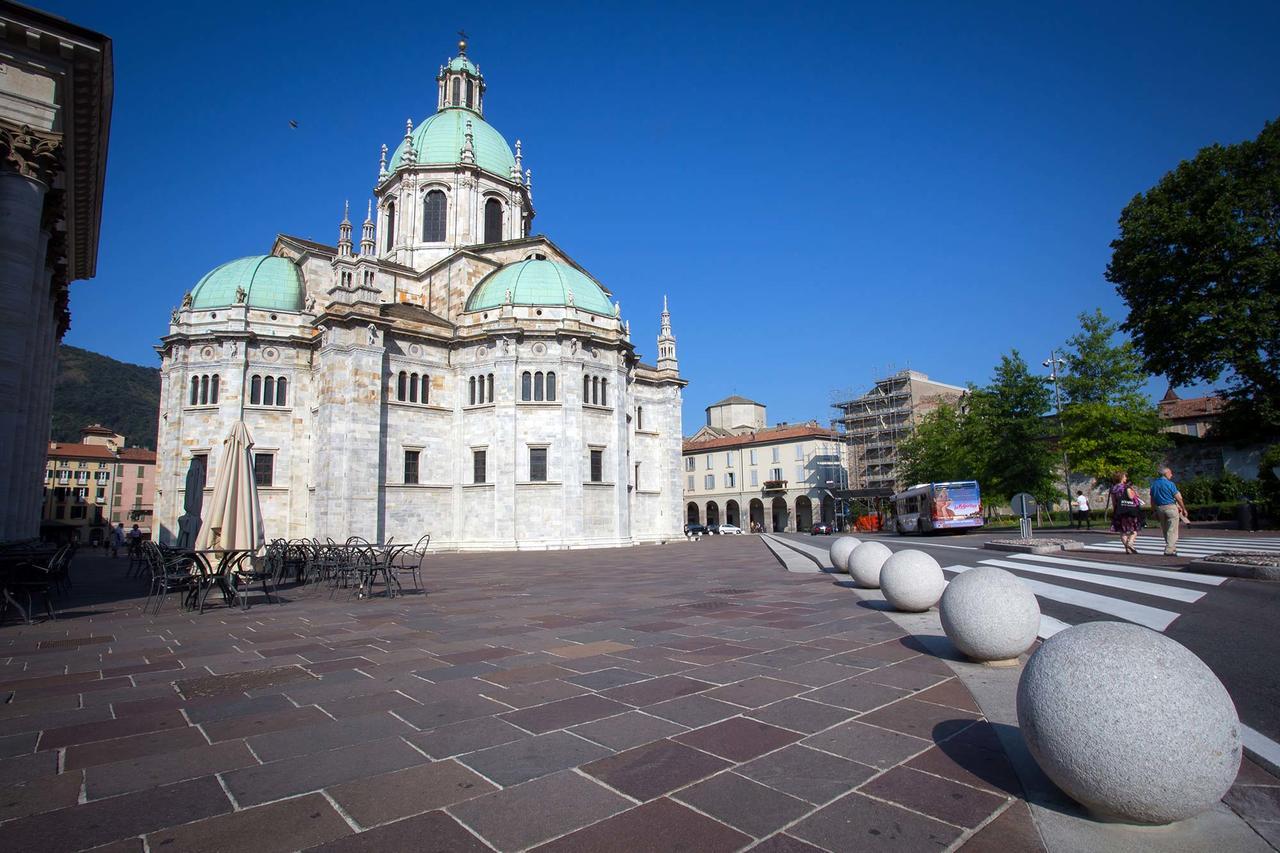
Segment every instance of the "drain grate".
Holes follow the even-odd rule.
[[[709,590],[709,594],[717,594],[734,595],[752,592],[754,590],[748,589],[744,589],[727,587],[725,588],[721,588]]]
[[[684,605],[684,607],[694,609],[710,611],[728,609],[734,608],[736,605],[728,602],[718,601],[705,601]]]

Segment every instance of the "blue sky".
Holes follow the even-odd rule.
[[[1074,3],[1046,9],[1023,3],[581,4],[489,2],[462,15],[443,3],[249,3],[194,4],[48,0],[41,6],[114,38],[116,89],[98,276],[73,286],[71,344],[149,365],[171,308],[205,271],[228,259],[267,251],[278,231],[333,243],[344,198],[363,216],[382,142],[394,148],[410,115],[418,122],[435,110],[435,73],[464,27],[487,83],[486,118],[512,142],[522,138],[538,211],[535,224],[615,292],[641,354],[652,361],[662,296],[669,293],[685,389],[685,433],[697,430],[707,404],[735,392],[767,403],[771,422],[829,418],[833,389],[865,390],[876,376],[906,366],[951,383],[984,382],[1001,354],[1017,347],[1036,365],[1077,329],[1076,316],[1095,307],[1122,318],[1125,308],[1103,276],[1122,206],[1204,145],[1251,138],[1280,113],[1280,64],[1274,60],[1280,3]]]

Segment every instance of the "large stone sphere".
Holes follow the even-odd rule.
[[[837,571],[847,573],[849,569],[848,561],[850,555],[861,543],[860,539],[850,536],[843,536],[836,539],[830,546],[829,555],[831,564]]]
[[[950,582],[941,596],[940,607],[941,624],[946,635],[959,650],[970,658],[979,661],[1009,660],[1017,657],[1028,649],[1036,639],[1040,623],[1040,611],[1037,599],[1027,586],[1013,574],[999,568],[983,566],[963,572]]]
[[[848,557],[848,570],[854,581],[864,588],[879,588],[881,568],[892,554],[891,550],[881,543],[873,541],[869,541],[859,545]]]
[[[1046,641],[1028,660],[1017,690],[1017,714],[1023,737],[1042,770],[1066,793],[1100,816],[1134,823],[1163,824],[1187,818],[1214,807],[1232,784],[1240,767],[1241,745],[1238,716],[1230,696],[1213,672],[1185,647],[1159,633],[1129,623],[1093,622],[1066,629]]]
[[[887,602],[897,610],[907,612],[919,612],[927,610],[937,604],[947,584],[940,566],[933,557],[923,551],[907,549],[892,554],[884,563],[880,571],[880,587]]]

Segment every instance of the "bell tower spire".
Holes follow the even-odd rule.
[[[438,110],[456,108],[467,109],[483,117],[483,100],[485,85],[483,77],[478,67],[466,55],[468,44],[466,32],[459,30],[458,54],[441,67],[438,77]]]
[[[339,238],[337,246],[339,257],[350,257],[352,253],[352,227],[349,218],[349,200],[344,203],[344,215],[339,227]]]
[[[369,199],[366,217],[362,225],[362,236],[360,244],[360,254],[364,256],[372,256],[375,252],[375,228],[372,216],[372,201]]]
[[[663,297],[663,309],[660,316],[660,332],[657,339],[658,349],[658,355],[657,366],[659,370],[668,370],[678,372],[678,364],[676,352],[676,339],[672,331],[671,318],[666,295]]]

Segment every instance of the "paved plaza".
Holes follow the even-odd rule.
[[[430,556],[424,568],[426,593],[365,601],[323,589],[285,589],[282,604],[255,603],[246,613],[218,605],[200,615],[182,612],[174,596],[157,618],[139,615],[141,583],[124,579],[125,562],[82,553],[73,572],[74,588],[56,622],[0,626],[0,835],[11,850],[527,850],[568,851],[1045,850],[1000,736],[947,663],[827,574],[788,574],[756,536],[632,549]],[[1247,762],[1232,796],[1256,812],[1280,808],[1277,780]]]

